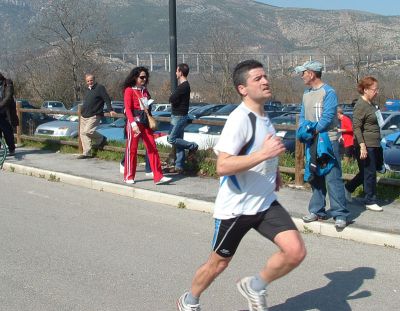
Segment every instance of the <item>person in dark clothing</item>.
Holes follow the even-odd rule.
[[[351,195],[359,185],[363,185],[365,196],[365,206],[367,210],[379,212],[384,209],[377,204],[376,195],[376,171],[381,169],[383,162],[382,153],[382,149],[380,145],[380,122],[383,123],[383,119],[380,111],[373,101],[379,93],[378,80],[371,76],[367,76],[358,83],[357,89],[360,95],[361,95],[354,108],[353,117],[353,123],[355,154],[357,160],[359,171],[357,175],[345,185],[345,194],[348,201],[352,201]]]
[[[13,130],[12,126],[18,126],[18,118],[16,114],[16,106],[14,98],[14,89],[12,80],[5,78],[0,72],[0,133],[4,134],[5,140],[8,147],[8,156],[15,156],[15,148],[16,148],[14,139]]]
[[[195,153],[198,149],[198,145],[193,142],[188,142],[183,139],[184,129],[188,122],[188,113],[190,97],[190,85],[187,79],[189,72],[189,65],[182,63],[177,66],[176,75],[179,84],[175,91],[171,95],[169,99],[172,107],[171,118],[171,128],[167,140],[176,150],[176,156],[175,167],[172,172],[182,173],[184,168],[185,154],[185,149],[189,150],[188,158],[193,158]]]
[[[93,74],[86,74],[85,77],[88,88],[85,93],[83,106],[81,112],[80,137],[82,142],[83,150],[83,154],[76,158],[81,159],[92,158],[91,151],[93,146],[101,150],[106,143],[107,139],[96,131],[97,127],[100,123],[103,113],[104,104],[105,102],[112,117],[117,115],[112,108],[110,98],[104,86],[95,82],[95,78]]]

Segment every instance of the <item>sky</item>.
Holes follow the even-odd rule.
[[[311,8],[318,9],[327,10],[332,9],[336,10],[345,9],[351,9],[370,12],[383,15],[400,15],[400,0],[257,0],[257,1],[276,6],[283,7]]]

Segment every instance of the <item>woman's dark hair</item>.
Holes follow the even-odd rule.
[[[147,77],[147,79],[145,85],[147,85],[148,84],[150,75],[148,70],[146,67],[140,66],[138,67],[133,68],[123,83],[122,86],[123,91],[128,87],[132,87],[136,85],[136,82],[141,72],[145,72]]]
[[[365,89],[369,89],[374,83],[378,83],[378,80],[375,78],[371,76],[367,76],[363,78],[362,78],[359,82],[357,86],[357,90],[359,94],[363,95]]]

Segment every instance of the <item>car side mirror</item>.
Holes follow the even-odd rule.
[[[386,143],[386,147],[390,148],[391,147],[393,146],[393,141],[387,141]]]

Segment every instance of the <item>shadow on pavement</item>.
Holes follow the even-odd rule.
[[[297,296],[287,299],[285,303],[273,306],[268,309],[271,311],[289,311],[314,310],[314,309],[322,311],[351,311],[351,308],[347,301],[350,300],[365,298],[372,295],[371,291],[365,290],[357,292],[362,285],[365,279],[373,279],[375,276],[375,269],[368,267],[360,267],[349,271],[332,272],[324,275],[331,281],[326,286],[306,292]]]
[[[25,156],[28,154],[47,154],[54,153],[54,150],[39,150],[35,149],[29,150],[22,150],[18,148],[17,147],[15,155],[13,158],[18,161],[24,160]]]

